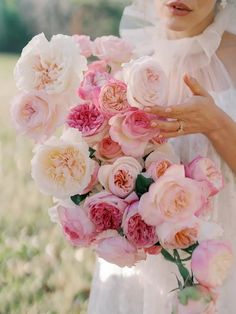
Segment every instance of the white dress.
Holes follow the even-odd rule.
[[[236,121],[236,87],[216,53],[221,41],[224,31],[236,33],[236,11],[235,7],[228,6],[228,8],[218,14],[213,24],[208,27],[201,35],[191,38],[170,41],[164,38],[156,28],[152,36],[152,43],[155,43],[155,57],[165,69],[169,77],[170,87],[169,104],[173,105],[183,102],[190,94],[182,80],[182,76],[186,72],[196,78],[213,96],[217,105]],[[97,262],[91,291],[88,314],[171,314],[169,299],[170,297],[169,291],[176,287],[175,273],[177,273],[175,266],[163,260],[162,256],[149,256],[145,262],[139,263],[136,267],[123,269],[99,259]],[[215,199],[215,208],[212,219],[220,223],[224,230],[224,238],[231,241],[236,257],[236,178],[232,171],[220,157],[206,137],[200,134],[186,136],[173,140],[176,151],[184,162],[190,161],[199,155],[206,156],[214,160],[223,173],[226,185],[224,189]],[[236,275],[236,261],[231,274],[221,291],[221,295],[218,305],[219,314],[236,314],[236,295],[235,291]]]

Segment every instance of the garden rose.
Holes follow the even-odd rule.
[[[139,108],[143,108],[145,106],[151,106],[158,105],[163,106],[167,104],[168,81],[166,76],[164,72],[160,66],[153,57],[146,56],[132,61],[128,63],[123,66],[123,72],[124,80],[128,87],[127,90],[127,94],[128,100],[131,105]]]
[[[158,225],[163,222],[166,221],[178,222],[192,216],[202,208],[208,201],[201,183],[185,177],[184,166],[180,165],[171,165],[165,172],[155,183],[151,185],[148,192],[142,195],[139,206],[140,206],[140,213],[147,224],[154,225]]]
[[[98,256],[104,259],[110,263],[116,264],[121,267],[125,267],[126,266],[131,267],[135,265],[139,261],[146,259],[146,254],[142,251],[138,251],[128,240],[123,237],[119,235],[117,231],[112,233],[106,232],[106,237],[96,241],[97,243],[95,250],[97,252]]]
[[[108,126],[107,121],[105,117],[97,108],[93,103],[89,103],[80,104],[71,109],[67,119],[66,123],[69,127],[74,128],[80,131],[87,142],[92,144],[101,141],[104,135],[108,133]]]
[[[101,192],[87,198],[85,202],[84,207],[86,210],[90,219],[96,227],[96,231],[99,232],[110,229],[118,229],[120,228],[124,211],[128,204],[123,200],[109,193],[105,192]]]
[[[119,197],[124,198],[134,191],[136,179],[139,173],[141,172],[142,168],[138,161],[131,157],[121,157],[115,161],[113,165],[105,165],[101,166],[99,170],[98,177],[99,181],[106,190],[110,192]]]
[[[111,75],[109,73],[102,71],[104,72],[94,71],[88,71],[85,75],[83,80],[80,85],[78,89],[78,96],[84,100],[89,100],[94,102],[94,101],[98,99],[99,94],[102,87],[103,86],[111,79]]]
[[[99,61],[94,61],[88,64],[88,72],[109,72],[109,66],[106,61],[102,60],[97,60]]]
[[[113,162],[118,158],[124,155],[119,144],[113,141],[110,136],[107,137],[103,138],[98,144],[96,150],[96,157],[101,160],[112,163]]]
[[[134,157],[138,157],[143,156],[146,148],[148,144],[149,140],[156,136],[159,131],[155,128],[151,128],[151,122],[153,115],[148,114],[141,110],[135,108],[131,108],[128,112],[114,116],[108,121],[111,127],[109,132],[111,137],[113,141],[118,142],[121,147],[124,154],[129,155]]]
[[[180,159],[176,154],[173,149],[171,145],[167,143],[160,145],[154,148],[156,149],[150,153],[147,157],[145,161],[145,168],[148,169],[152,163],[157,162],[161,160],[166,160],[170,161],[171,164],[180,164]]]
[[[156,228],[152,226],[147,225],[143,220],[138,211],[138,203],[140,202],[133,202],[126,210],[123,218],[123,222],[122,225],[124,233],[129,241],[138,248],[148,248],[152,247],[158,242],[158,238],[156,232]]]
[[[66,237],[72,245],[79,246],[89,246],[95,238],[95,227],[92,223],[87,216],[86,212],[79,206],[74,206],[66,207],[59,204],[55,207],[58,213],[58,219],[61,226]]]
[[[210,196],[214,196],[216,194],[222,189],[224,185],[224,181],[222,173],[219,171],[214,163],[211,159],[202,157],[197,157],[190,163],[186,166],[186,175],[191,178],[198,181],[206,181],[210,192]]]
[[[124,63],[130,61],[131,58],[133,53],[133,48],[129,42],[121,38],[120,38],[113,36],[101,36],[103,37],[96,38],[94,42],[94,49],[93,54],[99,58],[99,59],[104,60],[107,62],[118,63]]]
[[[14,75],[18,89],[28,92],[44,92],[48,94],[55,95],[67,94],[68,98],[76,95],[76,89],[83,76],[83,71],[87,70],[87,62],[85,57],[80,55],[79,49],[71,36],[59,35],[53,36],[49,43],[44,34],[39,34],[32,39],[23,50],[21,56],[18,61],[15,68]]]
[[[100,167],[98,163],[98,162],[95,161],[94,171],[91,177],[91,179],[87,187],[83,190],[81,194],[84,195],[92,191],[95,186],[98,182],[98,172]]]
[[[47,139],[55,132],[56,128],[63,124],[65,119],[66,111],[66,107],[62,99],[44,94],[35,93],[35,94],[22,92],[14,98],[11,108],[11,114],[12,120],[17,131],[32,138],[37,142],[42,142]]]
[[[36,147],[32,161],[32,176],[41,192],[50,195],[50,194],[60,199],[72,196],[76,194],[81,194],[91,181],[91,177],[94,172],[95,163],[89,156],[90,154],[88,145],[83,140],[80,133],[77,130],[69,129],[64,132],[63,136],[59,139],[52,137],[42,145]]]
[[[119,113],[127,112],[130,108],[130,106],[127,100],[127,88],[126,84],[121,81],[120,81],[113,79],[109,81],[101,88],[101,89],[98,100],[99,109],[103,112],[104,115],[110,118],[111,117]]]
[[[179,222],[173,223],[169,222],[163,223],[157,227],[157,234],[160,242],[163,247],[169,249],[182,249],[187,248],[197,242],[201,229],[201,222],[196,218],[192,217],[190,218]]]
[[[195,286],[185,288],[176,293],[173,304],[172,314],[215,314],[217,313],[216,306],[216,297],[207,289],[206,288],[199,285],[195,285]]]
[[[82,55],[87,58],[88,58],[92,55],[93,43],[90,39],[90,36],[82,35],[78,35],[76,34],[72,36],[72,37],[78,45],[80,50],[81,55]]]
[[[233,257],[232,249],[229,243],[225,241],[213,240],[209,240],[207,241],[202,241],[199,245],[194,251],[192,256],[191,265],[192,270],[195,277],[200,284],[209,288],[216,288],[222,285],[226,278],[232,265]]]

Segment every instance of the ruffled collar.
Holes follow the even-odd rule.
[[[200,67],[204,65],[210,61],[212,57],[216,52],[220,45],[223,35],[225,31],[236,33],[236,7],[233,5],[229,5],[224,9],[219,9],[217,13],[213,23],[208,26],[202,33],[196,36],[192,37],[173,40],[167,39],[160,26],[158,26],[151,31],[154,37],[155,53],[159,58],[161,62],[167,63],[171,66],[177,61],[183,65],[184,63],[188,64],[188,59],[195,55],[202,56],[197,59],[201,62],[197,64],[196,63],[196,67]]]

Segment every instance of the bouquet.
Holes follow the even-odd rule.
[[[133,60],[133,47],[126,41],[113,36],[103,36],[92,42],[88,36],[53,36],[49,42],[42,33],[34,37],[23,50],[14,72],[16,84],[20,92],[12,102],[11,111],[12,119],[17,130],[33,139],[36,144],[32,161],[32,176],[41,193],[53,196],[54,205],[49,211],[52,220],[60,226],[66,238],[72,245],[80,247],[92,247],[100,257],[121,267],[130,267],[152,255],[161,254],[168,261],[176,264],[182,278],[177,278],[178,285],[173,304],[173,313],[214,313],[218,287],[222,285],[232,263],[232,250],[228,243],[218,239],[222,234],[222,228],[208,219],[213,209],[212,202],[215,196],[223,187],[223,176],[212,161],[207,158],[198,156],[189,164],[182,164],[169,143],[160,136],[160,130],[152,125],[152,121],[159,118],[143,110],[145,106],[167,105],[168,80],[160,65],[151,57],[146,56]]]

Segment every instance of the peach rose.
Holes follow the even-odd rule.
[[[167,104],[168,81],[166,76],[163,70],[154,58],[146,56],[132,61],[128,63],[123,66],[123,72],[124,80],[128,87],[127,91],[127,95],[129,103],[133,106],[143,109],[144,106],[151,106],[158,105],[162,106]]]
[[[141,110],[133,108],[128,111],[122,114],[118,114],[112,117],[109,121],[111,127],[109,132],[112,139],[120,145],[124,154],[129,155],[135,157],[139,157],[143,156],[146,148],[147,148],[149,141],[159,133],[159,130],[151,127],[151,122],[153,115],[148,114]]]
[[[103,138],[98,144],[96,150],[96,157],[101,160],[110,163],[112,163],[117,159],[122,156],[123,156],[123,153],[119,144],[113,141],[110,136]]]
[[[204,181],[207,183],[209,190],[210,196],[213,196],[217,194],[224,186],[224,181],[222,173],[219,171],[214,163],[211,159],[202,157],[197,157],[190,163],[186,166],[186,176],[198,181]]]
[[[179,222],[175,223],[171,223],[167,222],[162,224],[157,227],[157,234],[160,242],[163,247],[167,249],[183,249],[187,248],[197,242],[201,231],[201,223],[197,218],[191,217],[192,218]]]
[[[42,142],[47,139],[55,132],[56,128],[63,124],[65,119],[66,111],[66,107],[62,99],[44,94],[36,93],[35,94],[29,93],[21,93],[15,97],[12,103],[11,110],[11,114],[12,120],[17,131],[32,138],[37,142]]]
[[[156,225],[156,226],[165,221],[178,222],[184,219],[186,219],[192,216],[202,208],[207,203],[207,196],[205,195],[203,187],[201,183],[185,177],[184,166],[180,165],[171,165],[165,172],[155,183],[150,186],[148,193],[143,194],[140,200],[140,213],[147,224]]]
[[[50,194],[60,199],[72,196],[76,194],[81,194],[89,184],[95,168],[95,162],[90,158],[89,147],[83,140],[81,134],[77,130],[71,129],[67,129],[60,139],[53,137],[51,138],[42,145],[36,147],[32,161],[32,176],[41,192],[50,195]]]
[[[101,166],[99,170],[98,177],[99,181],[106,190],[110,192],[119,197],[124,198],[134,191],[136,179],[138,175],[142,170],[142,167],[137,160],[131,157],[121,157],[115,161],[113,165],[105,165]]]
[[[194,251],[192,257],[191,263],[191,267],[194,275],[198,282],[202,285],[213,289],[218,287],[222,285],[228,275],[232,265],[233,259],[232,247],[229,243],[225,241],[213,240],[208,240],[200,243],[198,247]]]
[[[109,118],[119,113],[123,113],[129,110],[130,106],[127,100],[127,88],[126,84],[121,81],[120,81],[113,79],[109,81],[101,88],[101,89],[98,100],[98,104],[99,108],[104,115]]]

